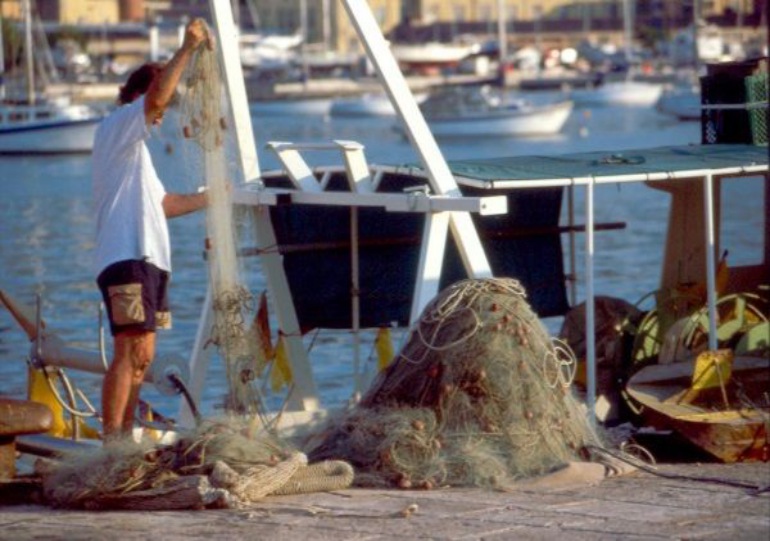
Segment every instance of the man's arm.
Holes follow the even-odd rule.
[[[207,206],[208,200],[206,192],[190,194],[167,193],[164,197],[162,203],[163,208],[166,218],[172,218],[182,216],[199,210]]]
[[[152,82],[145,96],[145,117],[148,125],[159,122],[174,95],[177,86],[187,64],[196,48],[206,41],[208,47],[213,47],[213,43],[208,31],[208,27],[203,19],[197,18],[188,24],[182,45]]]

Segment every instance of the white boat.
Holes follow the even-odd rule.
[[[574,102],[567,100],[544,104],[535,104],[523,99],[506,98],[490,91],[488,87],[474,88],[464,88],[458,87],[440,91],[428,97],[420,107],[434,135],[438,137],[445,137],[475,135],[482,136],[529,136],[552,135],[560,132],[572,112]]]
[[[700,89],[692,86],[685,87],[676,87],[663,91],[655,107],[662,113],[674,116],[680,120],[689,121],[697,121],[701,120],[701,94]]]
[[[336,98],[332,101],[330,111],[331,116],[346,117],[395,116],[396,112],[390,100],[386,94],[382,93],[366,93],[360,96]],[[428,96],[428,94],[414,95],[418,103],[423,102]]]
[[[331,109],[332,101],[332,97],[317,97],[313,98],[293,97],[286,98],[266,99],[254,100],[250,101],[249,106],[250,113],[256,116],[299,115],[303,115],[324,116],[329,114]]]
[[[663,89],[662,84],[644,82],[633,79],[633,70],[629,70],[624,79],[617,81],[605,81],[596,87],[574,90],[570,93],[571,97],[577,104],[586,105],[616,105],[645,107],[652,106],[658,101]],[[630,67],[634,60],[632,51],[633,45],[634,11],[631,0],[623,0],[624,50],[625,61]]]
[[[32,103],[0,103],[0,154],[38,154],[87,153],[91,152],[96,128],[103,116],[103,112],[84,104],[72,104],[66,99],[37,101]]]
[[[0,104],[0,154],[34,154],[87,153],[92,150],[94,135],[98,124],[104,115],[103,110],[84,104],[74,104],[67,95],[52,97],[37,94],[35,82],[35,69],[32,39],[32,22],[30,1],[23,2],[25,38],[24,84],[26,88],[23,96],[16,99],[6,98]],[[0,87],[2,87],[2,74],[0,70]],[[5,87],[2,94],[5,98]]]
[[[239,47],[241,63],[245,69],[274,70],[288,68],[298,55],[298,48],[303,40],[301,34],[282,35],[276,34],[242,34],[239,38]]]
[[[646,107],[655,105],[662,94],[664,85],[631,80],[627,80],[607,82],[594,88],[575,89],[570,92],[570,96],[577,104],[586,105],[620,105]]]
[[[427,43],[393,43],[390,48],[393,55],[397,61],[405,70],[414,69],[433,69],[457,65],[461,60],[478,51],[478,44],[465,44],[429,42]]]

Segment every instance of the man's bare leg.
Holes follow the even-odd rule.
[[[139,393],[145,374],[154,356],[155,350],[155,331],[123,331],[114,337],[115,349],[113,361],[104,377],[102,395],[103,432],[105,439],[120,436],[130,436],[133,428],[135,411],[138,403]]]

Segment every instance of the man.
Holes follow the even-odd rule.
[[[104,378],[102,392],[103,433],[105,440],[131,435],[141,385],[155,354],[156,328],[170,328],[170,314],[168,310],[167,289],[171,268],[170,246],[167,219],[202,209],[206,204],[206,194],[167,194],[158,177],[145,142],[150,137],[150,126],[160,124],[186,66],[199,46],[213,47],[204,20],[196,19],[187,26],[182,46],[166,65],[153,63],[143,65],[130,75],[125,85],[121,87],[116,110],[103,120],[96,133],[93,154],[93,180],[96,216],[95,262],[98,275],[97,281],[106,306],[114,342],[114,358]]]

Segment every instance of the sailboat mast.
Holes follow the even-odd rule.
[[[692,23],[693,27],[692,33],[693,63],[695,71],[695,76],[698,77],[701,68],[699,46],[698,42],[699,36],[700,6],[700,0],[693,0],[693,19]]]
[[[622,0],[623,6],[623,12],[624,38],[624,47],[626,60],[630,62],[632,58],[633,24],[633,7],[630,0]]]
[[[498,0],[497,4],[498,16],[498,41],[500,73],[501,77],[504,77],[505,63],[507,56],[507,22],[505,0]]]
[[[3,28],[3,20],[2,13],[0,10],[0,101],[5,100],[5,82],[4,78],[5,72],[4,45]]]
[[[302,66],[303,79],[305,84],[307,84],[309,77],[309,69],[307,56],[308,54],[307,48],[308,40],[308,13],[307,0],[300,0],[300,25],[302,40],[301,46]]]
[[[33,59],[32,38],[31,9],[30,0],[23,0],[22,5],[25,34],[25,62],[26,78],[27,100],[30,105],[35,103],[34,67]]]

